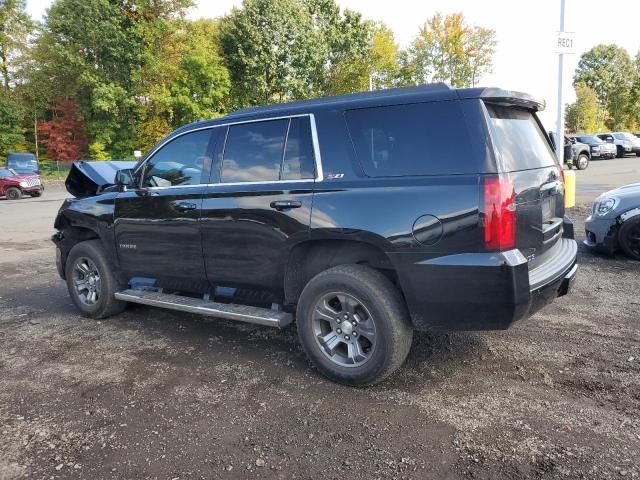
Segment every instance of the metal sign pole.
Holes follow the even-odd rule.
[[[556,138],[556,153],[561,167],[564,163],[564,116],[563,91],[564,54],[560,52],[559,55],[558,82],[558,96],[557,115]],[[560,28],[560,32],[564,32],[565,26],[565,0],[561,0]]]

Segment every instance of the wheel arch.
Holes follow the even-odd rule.
[[[389,278],[394,284],[398,285],[398,278],[395,268],[390,259],[378,243],[339,238],[331,238],[329,239],[311,239],[296,244],[290,249],[284,268],[284,298],[286,304],[295,304],[308,281],[320,272],[339,265],[350,264],[366,265],[379,271]]]

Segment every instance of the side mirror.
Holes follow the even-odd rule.
[[[134,169],[123,169],[117,171],[115,175],[115,185],[123,189],[126,187],[132,186],[134,182],[134,176],[133,178]]]

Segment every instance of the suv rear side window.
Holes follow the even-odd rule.
[[[439,102],[386,106],[351,110],[346,112],[347,125],[358,157],[366,174],[371,177],[432,175],[474,173],[476,169],[472,149],[463,114],[457,101]]]
[[[492,133],[496,148],[502,158],[502,169],[506,172],[533,169],[557,165],[554,153],[532,112],[525,110],[513,108],[487,105]]]
[[[224,153],[221,175],[221,181],[225,183],[238,182],[258,182],[279,180],[281,166],[283,157],[285,138],[289,119],[284,119],[233,125],[229,127]]]
[[[310,122],[309,117],[293,117],[289,126],[286,144],[284,160],[280,180],[311,179],[315,178],[315,162]]]

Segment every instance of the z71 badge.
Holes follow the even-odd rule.
[[[330,173],[326,175],[328,180],[338,179],[342,179],[344,176],[344,174],[342,173]]]

